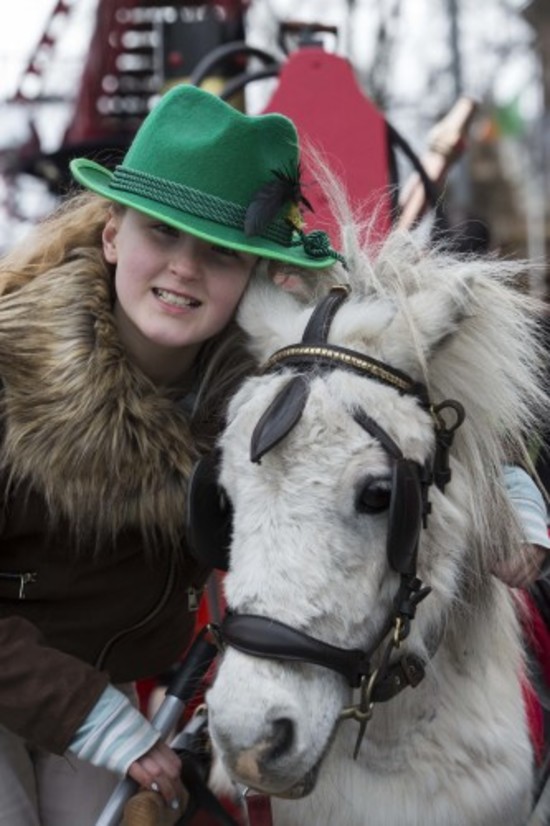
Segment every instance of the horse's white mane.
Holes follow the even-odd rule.
[[[525,262],[488,256],[456,255],[441,247],[428,250],[421,234],[393,230],[383,241],[373,242],[370,224],[363,225],[351,216],[337,190],[337,208],[345,212],[341,220],[343,249],[348,269],[337,266],[329,273],[314,275],[328,284],[344,281],[350,285],[353,294],[333,320],[329,341],[368,353],[426,383],[434,405],[448,398],[460,401],[466,409],[466,421],[457,433],[452,453],[470,484],[469,506],[475,518],[474,560],[480,574],[495,560],[517,552],[520,543],[517,524],[503,490],[501,468],[506,463],[528,463],[528,442],[540,427],[548,402],[543,386],[544,358],[539,335],[542,306],[519,287],[526,270]],[[274,287],[270,279],[259,279],[251,288],[241,308],[240,322],[251,337],[251,347],[261,362],[279,347],[299,341],[313,307]],[[303,276],[311,284],[311,272]]]

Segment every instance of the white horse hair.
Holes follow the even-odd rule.
[[[522,435],[532,433],[547,403],[541,380],[541,354],[537,341],[538,305],[514,286],[521,265],[508,261],[453,256],[441,249],[428,251],[410,234],[393,232],[374,252],[362,243],[360,227],[349,227],[345,234],[349,273],[337,273],[351,285],[351,295],[335,315],[328,341],[369,355],[426,383],[433,404],[451,398],[461,402],[467,414],[451,450],[452,479],[443,493],[433,484],[429,493],[432,509],[418,547],[418,577],[433,590],[419,607],[403,649],[417,654],[427,662],[425,680],[385,703],[376,704],[356,761],[353,757],[358,723],[338,718],[353,694],[341,676],[321,666],[270,660],[227,649],[207,699],[213,746],[228,774],[238,782],[271,794],[275,826],[521,826],[532,807],[533,756],[522,690],[525,669],[514,593],[490,573],[496,562],[522,554],[520,531],[503,485],[503,465],[525,458]],[[388,458],[379,441],[359,427],[349,411],[358,404],[388,433],[406,456],[423,464],[434,452],[432,416],[416,400],[370,378],[342,369],[309,374],[310,393],[301,420],[258,464],[249,460],[251,435],[257,422],[292,372],[289,367],[247,380],[230,404],[227,428],[221,439],[221,482],[234,508],[231,562],[224,586],[230,610],[272,618],[339,647],[367,649],[391,612],[399,577],[389,566],[386,551],[387,512],[371,516],[357,511],[357,493],[368,480],[388,484]],[[312,309],[259,276],[248,290],[239,317],[260,362],[279,348],[299,342]],[[273,740],[279,721],[285,721],[285,741]]]

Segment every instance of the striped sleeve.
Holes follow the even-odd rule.
[[[108,684],[98,701],[75,734],[69,745],[69,751],[79,758],[98,766],[104,767],[120,775],[125,775],[130,765],[152,747],[160,739],[160,735],[122,692]]]
[[[548,526],[548,515],[546,505],[542,494],[538,487],[528,473],[518,466],[506,465],[504,469],[504,479],[508,495],[522,527],[526,541],[530,544],[536,544],[548,549],[550,545]]]

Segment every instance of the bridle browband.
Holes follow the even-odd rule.
[[[428,490],[433,481],[442,491],[450,478],[448,454],[456,430],[464,420],[464,410],[458,402],[450,399],[435,407],[430,402],[426,386],[391,366],[358,352],[327,343],[327,337],[333,317],[350,292],[347,287],[337,286],[316,307],[306,327],[301,343],[283,348],[272,355],[261,370],[262,375],[288,366],[297,371],[279,392],[257,423],[251,441],[251,461],[260,463],[262,457],[285,437],[300,419],[309,393],[309,383],[303,374],[345,368],[393,387],[400,393],[414,395],[422,407],[431,413],[436,439],[435,455],[430,466],[423,466],[404,457],[401,450],[388,433],[361,408],[353,408],[352,415],[357,424],[379,441],[389,456],[393,467],[392,497],[388,530],[388,557],[390,565],[400,576],[400,583],[394,598],[392,611],[368,650],[340,648],[320,640],[269,617],[229,612],[219,627],[211,627],[221,647],[228,645],[251,656],[286,661],[304,662],[330,669],[343,676],[349,685],[360,690],[359,702],[341,711],[341,719],[355,719],[360,725],[354,756],[356,758],[375,703],[390,700],[406,687],[418,685],[425,675],[425,661],[413,653],[404,654],[395,661],[391,657],[408,635],[418,605],[430,592],[415,575],[420,528],[425,526],[430,509]],[[448,408],[453,410],[456,419],[451,426],[446,426],[441,413]],[[376,669],[370,661],[387,638]],[[391,517],[396,508],[400,519]]]
[[[273,353],[261,369],[261,373],[271,372],[281,366],[294,367],[302,371],[312,367],[325,370],[330,369],[344,368],[375,379],[394,387],[400,392],[417,396],[423,404],[427,402],[427,394],[425,386],[421,383],[413,381],[407,374],[399,370],[359,352],[328,343],[327,338],[331,323],[337,311],[350,294],[349,288],[344,285],[336,285],[316,307],[304,331],[300,344],[287,346]]]
[[[302,344],[285,347],[273,354],[262,369],[262,373],[272,372],[277,366],[297,367],[302,370],[306,367],[313,366],[324,369],[334,369],[341,368],[350,369],[362,375],[371,377],[394,387],[403,393],[413,394],[421,398],[423,397],[424,385],[412,381],[407,375],[376,360],[359,353],[340,346],[327,344],[323,346]]]

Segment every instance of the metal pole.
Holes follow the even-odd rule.
[[[462,64],[461,60],[458,6],[457,0],[447,0],[450,23],[450,34],[451,67],[453,82],[453,99],[451,103],[453,103],[461,96],[463,89]]]
[[[196,637],[184,660],[167,689],[165,699],[151,721],[152,726],[166,739],[178,721],[186,704],[195,694],[197,686],[216,656],[218,650],[207,636],[209,629],[203,628]],[[126,802],[138,789],[138,784],[132,778],[126,777],[120,781],[108,801],[95,825],[96,826],[118,826],[122,818]]]

